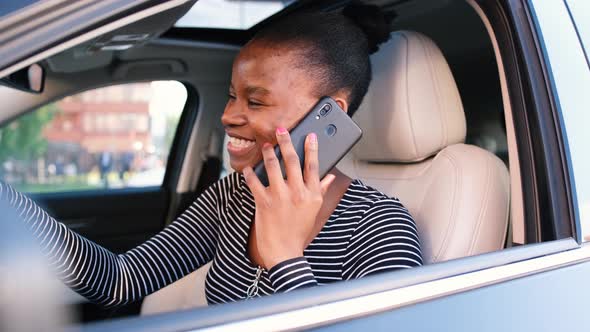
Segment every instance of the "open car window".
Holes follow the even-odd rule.
[[[187,98],[186,88],[181,83],[174,81],[155,81],[153,82],[122,84],[90,90],[67,97],[34,110],[0,127],[0,167],[2,180],[24,192],[33,193],[157,186],[161,185],[164,177],[168,155],[177,126]]]

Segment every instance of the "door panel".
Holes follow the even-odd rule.
[[[106,191],[94,191],[36,194],[28,195],[53,216],[74,231],[104,246],[115,253],[121,253],[132,248],[146,240],[162,229],[166,212],[168,207],[169,193],[161,187],[151,187],[138,189],[125,189]]]
[[[390,331],[394,330],[405,331],[567,331],[586,330],[590,323],[590,317],[587,313],[587,300],[590,296],[590,288],[586,286],[587,277],[590,273],[590,263],[586,262],[526,277],[426,302],[379,314],[343,322],[316,329],[316,331]]]

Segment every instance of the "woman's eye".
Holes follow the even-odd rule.
[[[235,95],[229,94],[228,97],[229,99],[234,100],[236,99]]]
[[[249,100],[248,103],[250,107],[259,107],[264,106],[264,104],[256,101]]]

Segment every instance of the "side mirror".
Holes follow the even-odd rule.
[[[0,84],[3,85],[31,93],[39,93],[43,92],[45,80],[45,70],[40,64],[34,64],[27,67],[0,79]]]

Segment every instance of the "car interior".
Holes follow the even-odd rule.
[[[391,37],[372,58],[373,82],[354,119],[363,130],[363,138],[338,165],[344,173],[401,200],[414,216],[419,228],[425,263],[430,264],[499,250],[525,244],[519,173],[508,95],[502,85],[497,42],[476,2],[463,0],[377,0],[363,2],[376,4],[393,17]],[[162,185],[150,187],[29,194],[59,220],[81,234],[115,252],[122,253],[146,240],[168,224],[209,185],[231,170],[224,152],[224,130],[219,120],[226,104],[232,63],[241,46],[260,28],[292,13],[305,10],[322,11],[340,10],[349,1],[282,1],[284,8],[245,29],[177,26],[177,22],[201,3],[212,0],[194,0],[76,45],[39,62],[45,71],[44,92],[36,94],[0,87],[0,99],[10,103],[0,116],[2,126],[44,105],[91,89],[134,82],[179,81],[187,88],[187,98],[172,144]],[[68,300],[84,322],[138,315],[147,315],[206,306],[204,290],[207,265],[137,303],[116,309],[102,309],[72,294]]]

